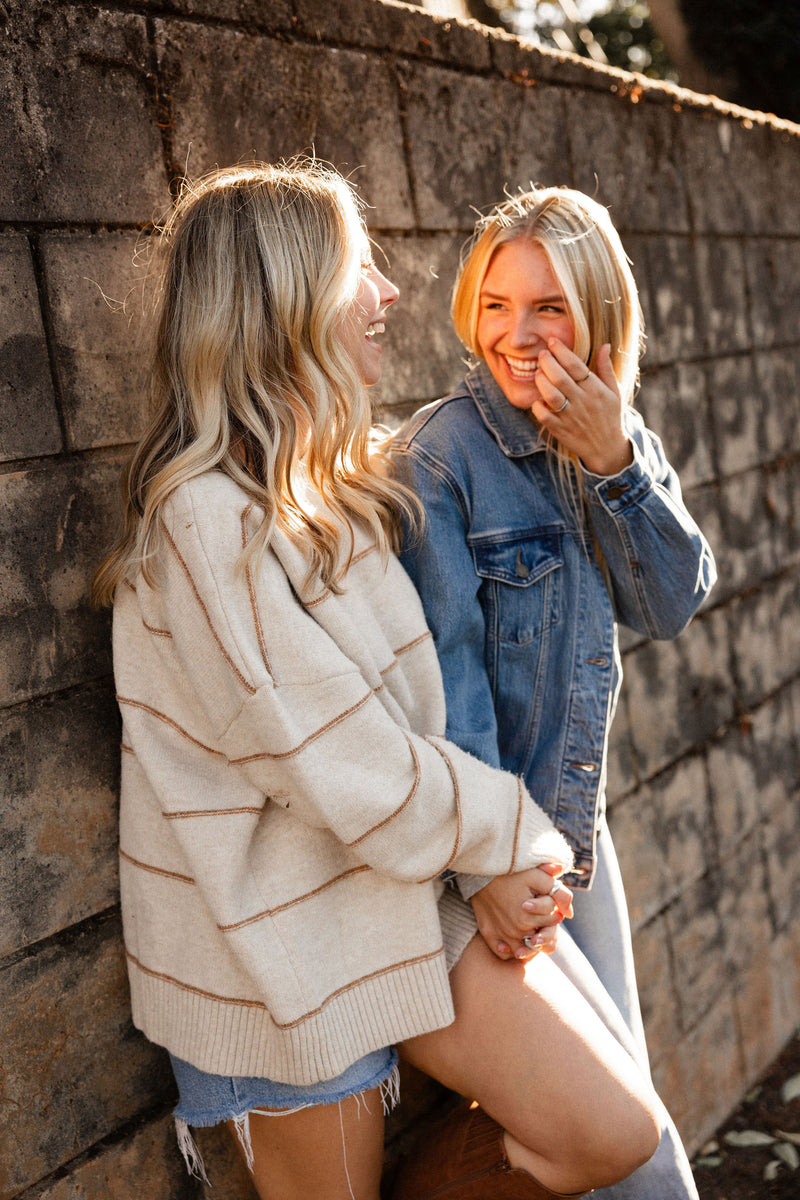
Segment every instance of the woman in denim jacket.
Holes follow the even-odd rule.
[[[608,737],[621,683],[617,622],[655,640],[673,638],[683,629],[711,590],[716,572],[707,542],[683,505],[679,483],[656,438],[632,407],[642,340],[641,312],[632,272],[605,207],[570,189],[534,189],[505,201],[480,221],[463,259],[452,302],[456,332],[479,363],[451,396],[420,411],[397,440],[396,470],[421,498],[427,518],[421,536],[410,540],[402,559],[420,593],[442,665],[446,693],[448,738],[486,762],[517,773],[573,846],[576,869],[568,882],[576,889],[569,937],[562,932],[556,955],[646,1070],[647,1057],[635,981],[628,914],[616,857],[604,816]],[[537,948],[537,938],[524,939],[524,888],[514,890],[513,880],[457,876],[455,881],[473,906],[483,937],[499,956],[523,958]],[[678,1135],[664,1112],[661,1145],[651,1161],[605,1196],[664,1200],[697,1195]]]

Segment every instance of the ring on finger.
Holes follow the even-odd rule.
[[[522,940],[523,945],[525,945],[528,949],[532,951],[539,947],[532,945],[532,938],[529,934],[529,936],[525,936]]]
[[[555,414],[558,414],[564,411],[569,405],[569,401],[567,397],[564,397],[563,404],[559,408],[550,410]]]
[[[555,881],[555,882],[547,894],[549,897],[554,897],[556,892],[560,890],[565,886],[560,879]]]
[[[587,371],[586,375],[575,381],[576,384],[581,384],[587,380],[592,372]]]

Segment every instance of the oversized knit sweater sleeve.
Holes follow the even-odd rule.
[[[119,698],[125,722],[147,744],[146,763],[150,786],[168,816],[225,810],[245,788],[267,810],[280,805],[294,820],[330,834],[364,864],[400,881],[417,882],[433,878],[446,868],[490,874],[519,870],[547,859],[570,865],[569,848],[515,777],[486,766],[430,731],[410,728],[401,707],[382,694],[383,683],[344,651],[348,631],[337,637],[340,612],[326,623],[300,600],[281,562],[270,549],[256,568],[244,572],[239,562],[246,536],[247,500],[234,484],[217,474],[181,486],[166,510],[157,588],[137,582],[136,612],[130,614],[116,648]],[[258,805],[248,801],[252,818],[237,827],[233,842],[208,836],[209,822],[171,819],[194,876],[222,903],[217,915],[230,918],[231,890],[252,842],[264,836]],[[408,594],[379,596],[383,606],[395,605],[405,622],[417,596],[398,566]],[[420,611],[413,611],[415,642],[428,638]],[[357,628],[369,639],[369,613],[356,614]],[[413,687],[441,687],[437,677],[424,683],[418,673]]]

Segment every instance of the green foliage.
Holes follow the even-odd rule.
[[[676,81],[678,76],[654,27],[649,15],[648,5],[638,0],[613,0],[606,11],[596,14],[587,23],[588,28],[605,54],[610,65],[658,79]]]
[[[792,0],[681,0],[681,11],[687,26],[692,51],[708,71],[731,80],[730,99],[745,106],[769,112],[800,122],[800,4]]]

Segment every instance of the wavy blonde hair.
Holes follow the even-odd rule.
[[[231,477],[266,514],[242,561],[262,555],[277,524],[310,552],[309,580],[316,574],[332,589],[352,556],[352,522],[369,527],[383,555],[399,545],[401,513],[414,523],[417,514],[411,494],[390,476],[383,448],[371,434],[371,408],[359,375],[339,336],[340,324],[354,303],[363,263],[371,254],[359,202],[350,184],[336,170],[309,159],[278,164],[257,164],[214,171],[195,183],[186,185],[158,240],[153,345],[149,392],[154,414],[123,478],[123,534],[94,578],[93,597],[98,604],[111,602],[116,585],[127,572],[140,567],[151,584],[161,537],[161,513],[168,498],[182,483],[213,468]],[[299,463],[325,504],[311,513],[298,494]]]
[[[632,403],[638,381],[644,335],[641,308],[629,261],[606,208],[579,191],[566,188],[534,188],[518,193],[497,206],[479,220],[473,234],[463,251],[452,299],[452,314],[457,336],[476,358],[484,357],[477,340],[481,288],[494,253],[501,246],[523,239],[540,245],[545,252],[563,294],[575,335],[574,352],[596,372],[598,351],[604,343],[611,343],[611,362],[625,403]]]

